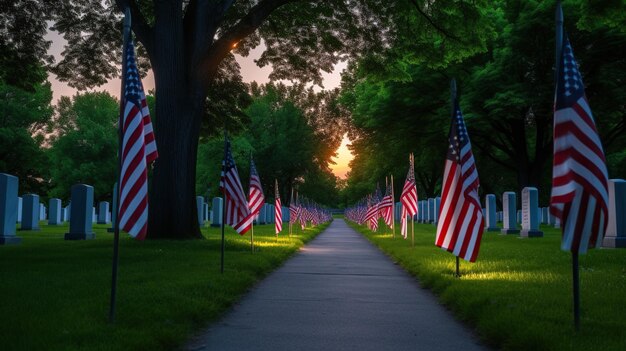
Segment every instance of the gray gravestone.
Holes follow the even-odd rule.
[[[434,216],[433,224],[437,225],[439,218],[441,202],[441,198],[440,197],[436,197],[434,200],[434,209],[433,218]]]
[[[546,207],[542,207],[541,210],[541,224],[548,224],[548,208]]]
[[[608,184],[609,196],[609,214],[606,234],[603,240],[603,247],[623,248],[626,247],[626,180],[620,179],[610,179]]]
[[[203,212],[204,200],[205,199],[201,196],[197,196],[196,199],[196,203],[198,222],[201,228],[202,227],[204,226]]]
[[[94,188],[91,186],[83,184],[76,184],[71,187],[71,209],[69,233],[65,233],[65,240],[86,240],[95,238],[95,234],[92,229],[95,210],[93,206],[94,198]]]
[[[266,224],[266,210],[267,212],[266,204],[263,204],[260,209],[258,216],[258,220],[257,220],[260,225]]]
[[[520,232],[517,228],[515,214],[516,216],[516,196],[515,192],[503,192],[503,227],[501,231],[502,234],[517,234]]]
[[[16,218],[17,223],[21,223],[22,219],[22,214],[23,202],[22,197],[18,197],[17,214],[17,220]]]
[[[62,207],[61,200],[57,198],[53,198],[49,200],[49,208],[48,225],[58,225],[62,223]]]
[[[111,220],[112,227],[107,229],[107,232],[114,232],[116,223],[117,215],[117,199],[118,195],[117,182],[115,182],[113,188],[112,197]]]
[[[95,224],[97,221],[97,215],[95,206],[92,206],[92,224]]]
[[[23,196],[23,212],[22,221],[21,225],[20,230],[39,230],[39,196],[34,194],[28,194]]]
[[[18,178],[12,175],[0,173],[0,225],[2,226],[0,229],[0,245],[19,244],[22,240],[15,235],[18,207]]]
[[[270,204],[267,204],[268,208],[266,212],[266,223],[270,224],[275,223],[275,206]]]
[[[417,222],[422,224],[424,216],[424,212],[423,199],[422,201],[418,201],[417,206],[418,204]]]
[[[39,221],[42,221],[46,219],[46,209],[44,204],[40,203],[39,206]]]
[[[289,208],[285,206],[283,206],[281,207],[282,213],[282,219],[283,223],[289,222],[290,220],[290,215]]]
[[[103,201],[99,203],[98,208],[97,223],[100,224],[108,224],[108,222],[109,203],[105,201]]]
[[[66,208],[63,208],[63,221],[66,222],[68,221],[68,214],[69,210],[68,207],[64,207]]]
[[[522,224],[521,237],[543,237],[543,232],[539,230],[539,220],[538,199],[538,190],[533,187],[524,187],[521,194],[522,198]]]
[[[395,205],[395,221],[397,221],[397,222],[401,221],[402,206],[401,202],[396,202]]]
[[[428,198],[427,207],[428,205],[428,214],[427,223],[434,223],[435,219],[435,203],[434,198]]]
[[[209,207],[208,203],[204,203],[203,205],[204,213],[204,220],[205,222],[209,221]]]
[[[496,215],[496,198],[494,194],[489,194],[485,196],[486,210],[486,229],[488,232],[501,231],[496,225],[497,220]]]
[[[214,227],[219,227],[222,225],[223,217],[223,199],[219,197],[215,197],[212,201],[213,217],[213,221],[210,225]]]

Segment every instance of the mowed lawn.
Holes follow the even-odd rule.
[[[169,350],[182,346],[191,335],[215,320],[260,279],[277,267],[323,229],[325,225],[315,229],[297,230],[295,235],[288,239],[286,223],[277,241],[274,235],[274,225],[254,226],[256,253],[250,253],[250,235],[241,237],[230,228],[226,230],[225,273],[220,275],[220,228],[202,228],[206,240],[178,241],[163,240],[138,242],[123,233],[121,238],[118,292],[117,317],[115,325],[108,324],[113,235],[106,232],[106,225],[94,225],[97,239],[86,241],[64,241],[63,236],[68,230],[68,226],[47,226],[42,223],[40,232],[26,231],[17,234],[24,239],[20,246],[0,246],[0,350]]]
[[[411,235],[405,241],[397,232],[394,240],[390,230],[384,229],[374,234],[365,227],[348,222],[419,280],[422,284],[436,293],[440,299],[458,318],[474,328],[485,343],[497,349],[516,350],[626,350],[626,249],[595,249],[580,257],[581,327],[580,332],[575,332],[573,325],[572,281],[571,254],[560,250],[560,230],[545,226],[541,228],[546,235],[542,238],[522,239],[516,235],[503,235],[493,232],[485,232],[477,262],[473,264],[461,260],[461,279],[454,278],[455,260],[453,255],[434,246],[436,227],[428,224],[415,224],[415,247],[411,247]]]

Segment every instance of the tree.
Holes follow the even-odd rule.
[[[52,146],[49,151],[51,187],[50,193],[51,197],[68,198],[72,185],[80,183],[92,185],[95,191],[95,199],[103,201],[111,198],[113,185],[116,180],[118,140],[116,125],[119,111],[119,102],[105,91],[92,93],[78,94],[71,98],[64,96],[58,102],[56,117],[50,125],[50,129],[55,131],[56,135],[52,135],[50,142]]]
[[[30,84],[27,90],[5,83],[0,77],[0,170],[19,177],[19,192],[24,193],[32,192],[43,194],[47,188],[47,158],[42,149],[45,139],[43,131],[53,112],[49,102],[53,99],[49,83]]]

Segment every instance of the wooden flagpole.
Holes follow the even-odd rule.
[[[119,226],[120,218],[119,214],[120,200],[119,198],[121,182],[120,183],[122,149],[123,145],[123,133],[122,128],[123,124],[124,104],[125,75],[127,62],[126,58],[127,56],[126,52],[131,36],[131,17],[130,8],[126,6],[124,19],[123,32],[122,69],[120,105],[120,112],[118,122],[118,155],[117,184],[116,190],[118,202],[116,202],[114,211],[116,212],[114,227],[114,239],[111,288],[110,299],[109,322],[114,324],[115,320],[118,270],[119,258]]]
[[[225,210],[226,200],[226,196],[224,196],[224,200],[222,202],[222,212],[221,235],[221,250],[220,267],[220,271],[223,275],[224,269],[224,262],[225,240],[225,223],[226,215]],[[227,146],[228,142],[226,129],[224,132],[224,137],[225,141],[224,146],[224,163],[226,163],[227,151]]]
[[[415,216],[413,215],[411,215],[412,231],[411,229],[412,241],[412,245],[414,248],[414,220]],[[414,167],[414,157],[412,152],[410,155],[410,167]]]

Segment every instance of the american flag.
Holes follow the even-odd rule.
[[[470,262],[475,262],[478,254],[483,230],[483,217],[478,194],[479,181],[469,138],[457,99],[455,99],[449,138],[449,147],[446,158],[442,188],[440,220],[438,224],[435,244],[461,258]]]
[[[249,196],[249,200],[248,205],[251,217],[257,217],[264,203],[264,196],[260,178],[259,176],[253,160],[251,155],[250,162],[250,175]]]
[[[290,223],[294,223],[297,221],[299,212],[299,207],[297,204],[297,192],[296,195],[296,200],[294,200],[293,194],[294,190],[292,188],[292,194],[291,194],[289,210],[290,212]]]
[[[282,206],[279,192],[277,180],[275,180],[275,230],[276,234],[280,233],[282,230]]]
[[[408,235],[407,224],[407,216],[414,216],[418,213],[418,209],[417,204],[418,198],[414,173],[414,159],[412,154],[409,156],[410,160],[410,164],[407,176],[404,185],[400,199],[402,205],[401,224],[401,233],[405,239]]]
[[[371,230],[376,231],[378,228],[378,205],[377,201],[370,196],[368,199],[367,204],[367,209],[365,217],[365,221],[370,224],[369,225]]]
[[[230,141],[225,136],[225,150],[220,183],[220,189],[224,195],[225,209],[225,223],[231,226],[241,235],[245,234],[251,227],[254,216],[250,215],[250,212],[243,188],[241,184],[236,165],[231,153]]]
[[[560,219],[562,230],[562,250],[574,253],[586,253],[588,248],[600,245],[606,228],[608,217],[608,178],[605,158],[599,136],[597,132],[591,110],[586,99],[583,83],[568,36],[564,35],[561,53],[558,81],[555,94],[553,175],[550,213]]]
[[[389,228],[392,228],[393,222],[393,211],[394,203],[391,189],[390,184],[387,184],[386,189],[385,195],[379,204],[379,209],[382,217]]]
[[[141,240],[145,238],[147,231],[148,205],[147,165],[155,161],[158,156],[150,115],[135,59],[135,52],[133,42],[129,40],[126,50],[126,65],[124,75],[124,90],[123,97],[124,101],[123,120],[121,125],[123,138],[121,159],[120,186],[119,224],[121,228],[137,239]]]

